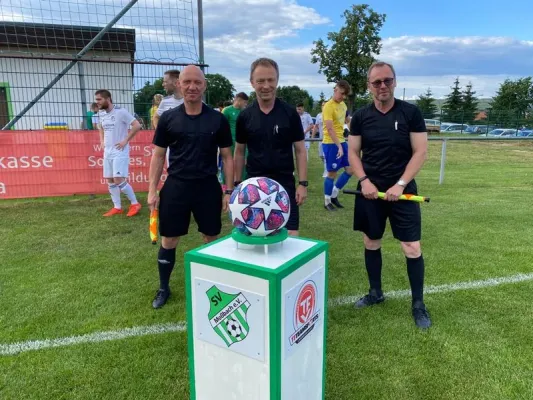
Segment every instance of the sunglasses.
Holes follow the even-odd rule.
[[[394,80],[394,78],[387,78],[383,80],[377,80],[369,83],[375,88],[380,88],[383,82],[387,87],[389,87],[393,84]]]

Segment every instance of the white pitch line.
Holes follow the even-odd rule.
[[[0,344],[0,355],[13,355],[24,352],[39,350],[47,348],[61,347],[86,343],[97,343],[106,341],[117,340],[131,337],[135,337],[172,332],[181,332],[186,331],[186,326],[185,322],[180,322],[176,323],[160,324],[148,326],[140,326],[113,331],[99,332],[78,336],[21,342],[9,344]]]
[[[99,332],[77,336],[61,338],[30,341],[7,344],[0,344],[0,356],[14,355],[19,353],[57,347],[61,347],[86,343],[95,343],[120,339],[173,332],[183,332],[187,330],[186,322],[182,321],[180,322],[128,328],[115,331]],[[483,280],[431,286],[426,286],[423,293],[427,294],[443,293],[463,290],[480,289],[502,285],[529,281],[533,281],[533,273],[529,273],[497,278],[491,278]],[[329,306],[334,307],[353,304],[360,296],[342,296],[329,300]],[[385,293],[386,298],[400,298],[409,297],[411,294],[410,290],[398,290]]]
[[[449,284],[430,286],[426,286],[424,289],[424,294],[444,293],[462,290],[480,289],[507,284],[529,281],[533,281],[533,273],[527,274],[520,274],[504,277],[484,279],[486,280],[461,282],[453,284]],[[333,307],[352,304],[362,296],[342,296],[329,300],[329,306]],[[402,298],[411,296],[411,290],[396,290],[398,291],[385,292],[385,298]]]

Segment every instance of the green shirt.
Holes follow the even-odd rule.
[[[239,113],[240,115],[241,110],[236,108],[232,105],[227,107],[223,110],[223,113],[226,117],[228,119],[231,131],[233,142],[235,142],[236,123]]]
[[[87,129],[90,130],[94,130],[95,128],[93,125],[92,118],[95,113],[92,111],[87,111],[86,115],[86,119]]]

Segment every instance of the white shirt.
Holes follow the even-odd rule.
[[[175,95],[171,95],[163,98],[156,112],[158,116],[160,116],[166,111],[174,108],[180,106],[184,102],[183,98],[178,99],[173,96]]]
[[[129,128],[135,119],[127,110],[116,106],[109,112],[101,110],[98,115],[100,123],[104,132],[104,146],[106,155],[111,156],[123,156],[129,154],[129,144],[122,150],[115,149],[115,145],[127,138]]]
[[[318,125],[319,137],[321,139],[323,139],[323,128],[322,113],[318,113],[316,117],[316,124]]]
[[[305,112],[300,116],[300,117],[302,125],[304,132],[307,130],[310,125],[313,125],[313,121],[312,118],[309,113]],[[305,133],[305,139],[310,138],[311,135],[311,131],[307,131],[309,132]]]

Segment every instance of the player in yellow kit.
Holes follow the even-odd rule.
[[[344,125],[346,121],[347,107],[344,101],[351,91],[349,83],[343,80],[339,80],[336,84],[332,98],[325,104],[322,112],[323,128],[323,138],[322,147],[326,163],[327,175],[324,181],[325,205],[325,209],[329,211],[336,211],[337,208],[343,208],[338,199],[338,193],[348,182],[353,172],[349,165],[348,154],[348,147],[344,137]],[[342,175],[338,178],[336,184],[337,170],[344,168]]]

